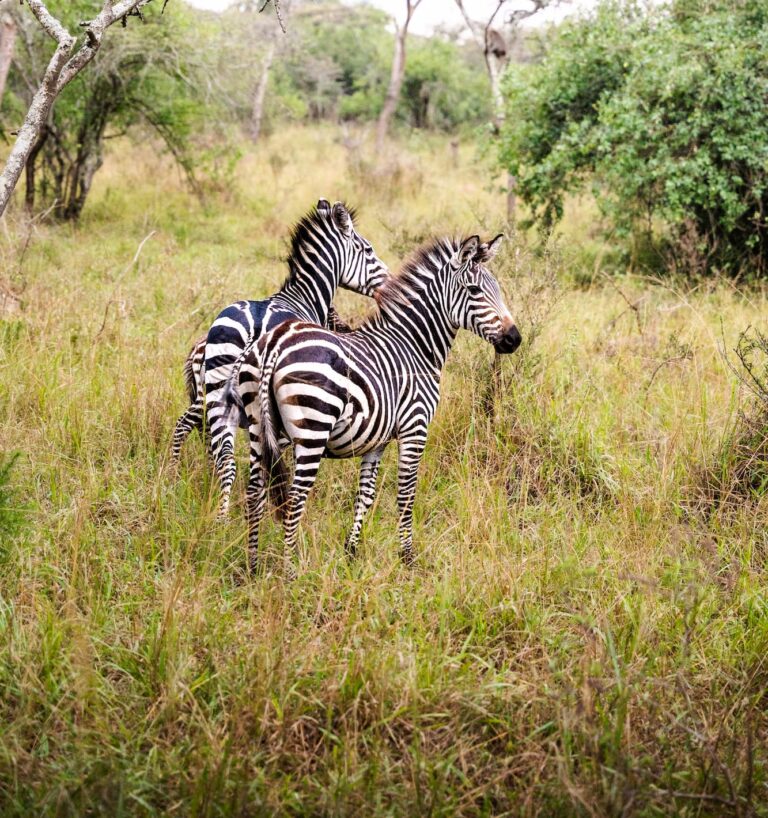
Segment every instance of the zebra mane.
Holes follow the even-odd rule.
[[[398,273],[390,277],[376,292],[374,297],[380,309],[385,312],[389,306],[397,304],[409,304],[413,302],[412,292],[422,292],[426,287],[429,280],[424,271],[434,275],[454,255],[461,245],[461,239],[446,237],[438,237],[430,240],[416,250],[406,259]]]
[[[299,256],[302,245],[313,237],[314,233],[313,227],[320,227],[332,219],[332,216],[320,212],[314,205],[291,229],[290,242],[290,250],[286,260],[289,267],[289,272],[282,286],[294,281],[298,273],[298,268],[294,260]],[[342,202],[349,214],[354,228],[357,217],[357,209]]]

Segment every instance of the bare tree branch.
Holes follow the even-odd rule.
[[[55,101],[63,89],[93,58],[100,47],[104,31],[117,20],[125,21],[129,15],[140,15],[140,9],[152,0],[104,0],[101,12],[92,20],[81,24],[85,30],[85,41],[75,52],[76,39],[58,19],[49,12],[43,0],[26,0],[26,4],[42,28],[56,44],[56,49],[48,64],[41,82],[35,93],[23,124],[19,130],[17,138],[0,176],[0,216],[4,212],[29,156],[46,124]]]

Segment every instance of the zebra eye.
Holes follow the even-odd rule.
[[[478,296],[482,294],[482,290],[481,287],[475,284],[467,285],[467,290],[471,296]]]

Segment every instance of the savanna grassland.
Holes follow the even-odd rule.
[[[244,578],[243,442],[235,508],[224,527],[214,524],[217,495],[199,438],[189,438],[177,476],[169,468],[170,431],[186,404],[180,363],[220,308],[236,298],[266,296],[280,284],[289,227],[320,195],[360,206],[359,228],[392,267],[422,239],[439,232],[497,232],[505,202],[471,145],[462,148],[456,168],[447,139],[415,136],[377,168],[364,145],[348,157],[333,128],[283,130],[243,156],[231,187],[211,192],[205,204],[192,197],[166,158],[126,142],[114,144],[77,228],[10,217],[0,238],[3,277],[22,299],[0,322],[0,451],[18,454],[5,495],[0,550],[0,811],[1,815],[503,815],[768,815],[766,509],[758,483],[730,480],[729,440],[739,433],[738,411],[753,412],[720,353],[749,325],[761,325],[768,307],[764,290],[714,281],[649,280],[635,271],[606,275],[593,207],[576,201],[558,239],[538,250],[533,235],[513,237],[495,266],[526,342],[503,366],[503,389],[495,403],[489,390],[492,350],[477,337],[462,336],[450,360],[420,477],[415,514],[416,568],[408,571],[397,559],[394,446],[384,459],[380,494],[366,524],[358,561],[348,564],[341,549],[357,482],[354,462],[325,462],[303,526],[300,577],[287,584],[278,567],[279,528],[267,524],[263,576]],[[344,292],[336,301],[342,314],[361,317],[371,305]]]

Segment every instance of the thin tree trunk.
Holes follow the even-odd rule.
[[[491,87],[494,109],[494,129],[497,134],[501,131],[505,118],[504,100],[501,90],[501,77],[504,65],[494,54],[490,53],[486,46],[486,60]],[[515,221],[516,199],[516,179],[513,174],[507,173],[507,196],[506,201],[507,221],[509,225],[513,225]]]
[[[16,184],[47,120],[56,97],[59,80],[74,48],[75,40],[57,20],[51,18],[53,24],[44,25],[45,30],[57,41],[57,47],[48,65],[39,88],[35,94],[22,126],[0,177],[0,215],[4,212]]]
[[[407,30],[405,28],[397,30],[395,38],[395,47],[390,80],[384,104],[378,121],[377,134],[377,149],[380,155],[398,102],[403,80],[405,67],[405,38]]]
[[[41,131],[39,136],[32,148],[28,157],[25,167],[25,207],[30,214],[33,212],[36,192],[36,172],[37,158],[49,136],[49,129],[45,126]]]
[[[271,67],[274,59],[276,48],[273,40],[269,45],[262,64],[262,68],[260,77],[255,89],[253,97],[252,111],[250,123],[250,137],[253,142],[257,142],[260,136],[262,124],[264,103]]]
[[[380,156],[384,147],[384,143],[390,127],[391,121],[397,106],[404,77],[406,60],[406,41],[409,25],[412,17],[421,0],[406,0],[406,18],[401,28],[396,26],[395,39],[395,45],[390,80],[384,104],[378,121],[377,132],[377,150]]]
[[[13,18],[8,12],[4,12],[0,18],[0,102],[2,100],[9,70],[13,55],[17,27]]]

